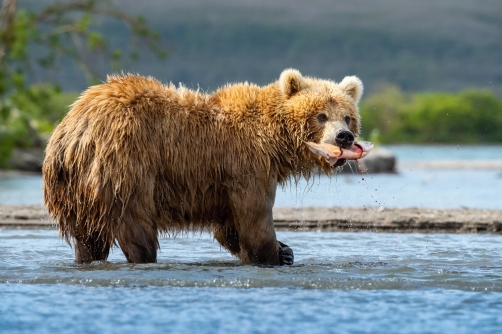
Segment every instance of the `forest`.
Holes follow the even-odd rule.
[[[11,20],[3,13],[1,25],[1,50],[5,55],[0,58],[0,161],[8,157],[14,148],[43,147],[53,128],[61,119],[80,92],[90,85],[104,81],[108,73],[130,72],[153,76],[164,82],[183,83],[188,87],[211,92],[228,82],[248,81],[263,85],[274,81],[284,68],[293,67],[308,75],[339,81],[346,75],[358,75],[366,86],[361,106],[362,136],[383,143],[502,143],[502,132],[498,131],[502,124],[502,18],[498,1],[439,0],[435,1],[385,0],[377,2],[316,0],[308,2],[269,0],[212,1],[194,0],[190,1],[76,0],[65,1],[47,0],[4,0],[2,4],[17,2]]]

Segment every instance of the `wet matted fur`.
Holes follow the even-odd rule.
[[[43,169],[44,198],[50,214],[59,222],[61,235],[69,242],[73,239],[77,262],[82,263],[106,259],[111,246],[117,241],[129,262],[155,262],[159,232],[176,233],[183,231],[210,231],[221,244],[245,263],[264,264],[289,263],[280,259],[286,246],[276,240],[272,217],[276,187],[290,178],[308,177],[322,168],[328,174],[332,172],[327,162],[309,152],[303,142],[325,140],[341,129],[351,130],[356,137],[359,132],[359,114],[357,105],[362,93],[362,82],[356,77],[346,77],[341,83],[302,76],[296,69],[283,71],[278,81],[264,87],[246,83],[227,85],[210,94],[171,85],[164,85],[154,79],[133,75],[110,76],[106,83],[91,87],[82,94],[55,130],[48,144]],[[328,117],[319,118],[321,112]]]

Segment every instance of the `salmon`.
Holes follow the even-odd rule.
[[[366,156],[370,153],[374,146],[371,142],[358,142],[354,143],[351,147],[347,149],[343,149],[337,146],[331,144],[325,143],[318,144],[313,142],[305,142],[310,151],[325,158],[329,163],[332,167],[336,163],[338,159],[357,160]]]

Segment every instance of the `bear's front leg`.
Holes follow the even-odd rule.
[[[275,199],[275,194],[277,182],[273,180],[263,185],[263,179],[248,176],[244,182],[240,179],[239,186],[229,191],[230,202],[233,218],[239,237],[240,252],[237,254],[243,264],[274,265],[289,265],[293,264],[293,251],[286,245],[277,241],[273,222],[272,209]]]

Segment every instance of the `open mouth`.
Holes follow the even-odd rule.
[[[370,153],[374,146],[371,142],[358,142],[354,143],[351,147],[347,149],[343,149],[337,146],[331,144],[325,143],[318,144],[311,142],[305,142],[310,151],[325,158],[328,163],[333,167],[337,167],[345,164],[347,160],[357,160],[366,156]]]

